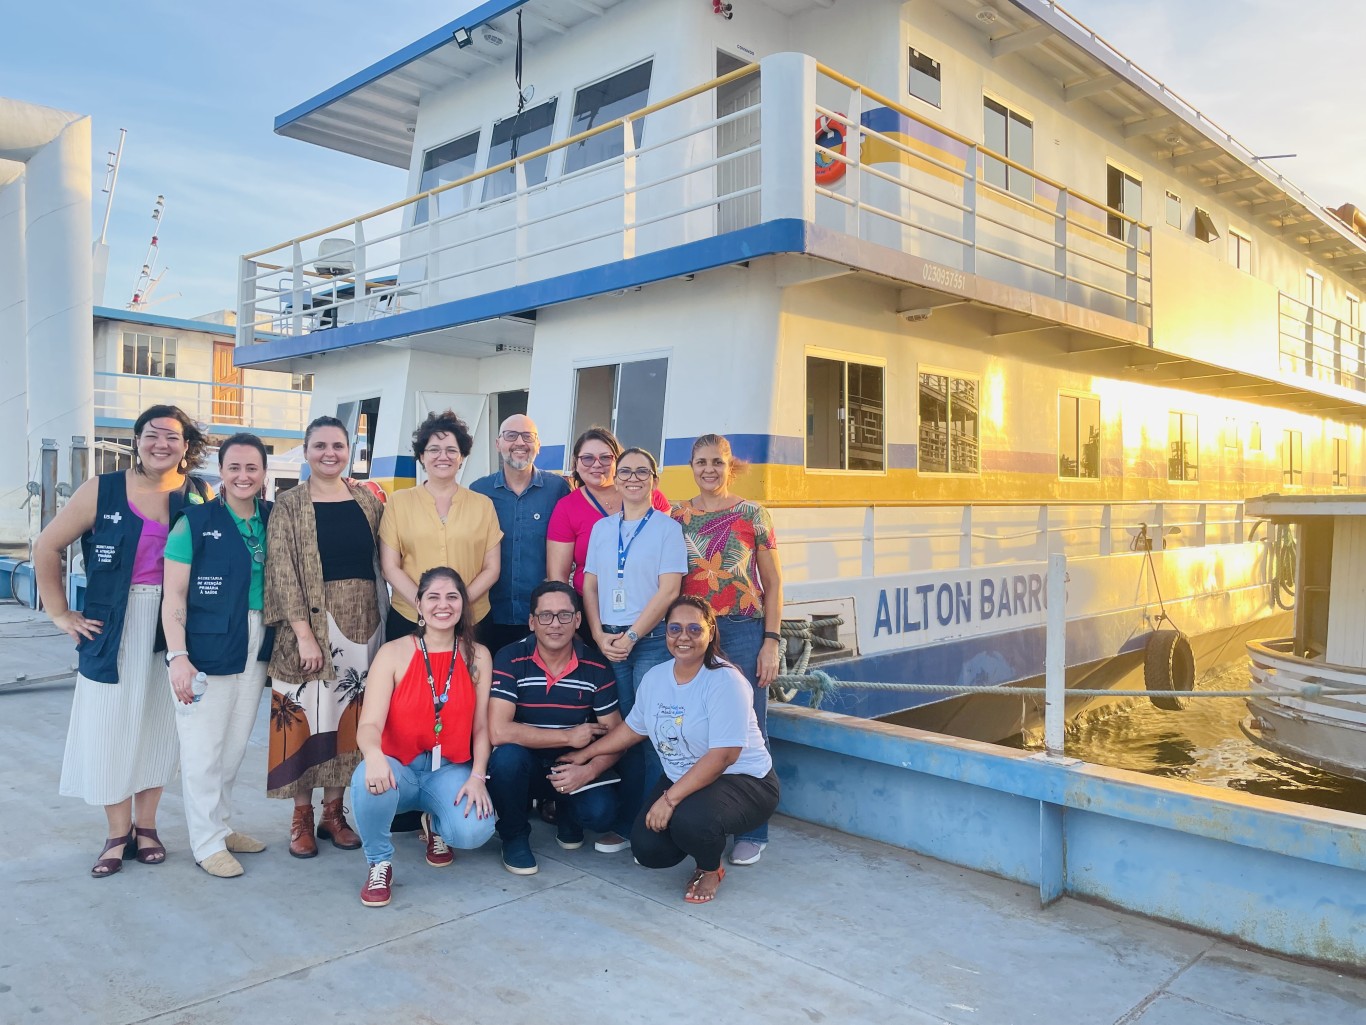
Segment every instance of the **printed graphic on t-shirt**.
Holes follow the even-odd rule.
[[[692,753],[683,735],[686,710],[684,706],[661,703],[656,706],[655,721],[655,745],[662,763],[675,766],[685,771],[694,764],[698,756]]]

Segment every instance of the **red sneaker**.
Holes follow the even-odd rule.
[[[367,882],[362,888],[360,896],[362,904],[369,907],[380,907],[388,905],[391,899],[392,875],[392,866],[390,862],[384,861],[368,866]]]
[[[425,837],[426,849],[426,862],[434,867],[446,867],[452,864],[454,859],[454,853],[436,831],[429,815],[425,812],[422,816],[422,832]]]

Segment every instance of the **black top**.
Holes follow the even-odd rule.
[[[375,554],[375,540],[365,513],[354,499],[336,502],[313,502],[313,506],[324,581],[350,579],[375,580],[374,558]]]

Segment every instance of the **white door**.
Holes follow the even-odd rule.
[[[760,141],[760,118],[758,106],[761,98],[760,76],[757,72],[719,87],[716,94],[716,116],[720,118],[737,111],[753,108],[752,112],[716,127],[717,159],[755,145]],[[760,184],[760,155],[757,151],[719,163],[716,168],[717,197],[721,197]],[[761,210],[759,192],[731,199],[721,199],[717,208],[717,232],[723,233],[759,223]],[[717,75],[722,75],[739,68],[745,63],[727,54],[717,52]]]

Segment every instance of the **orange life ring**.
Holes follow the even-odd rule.
[[[817,145],[843,156],[846,152],[846,125],[824,114],[815,119],[815,140]],[[815,180],[817,184],[831,185],[844,176],[846,169],[845,163],[817,150],[815,157]]]

